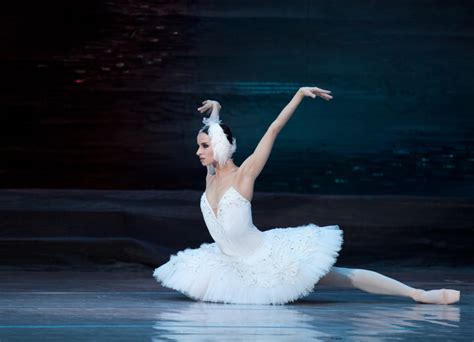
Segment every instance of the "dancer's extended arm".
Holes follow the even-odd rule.
[[[318,96],[326,100],[332,99],[330,91],[318,88],[319,87],[301,87],[296,93],[290,102],[285,106],[276,119],[272,122],[260,141],[255,150],[240,166],[245,176],[255,180],[263,169],[269,157],[275,140],[281,130],[291,117],[303,98],[307,96],[315,99]]]

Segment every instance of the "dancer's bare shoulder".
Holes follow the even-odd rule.
[[[250,202],[252,201],[253,197],[255,179],[251,177],[246,176],[244,172],[243,173],[243,169],[239,168],[235,178],[234,187],[240,194]]]
[[[251,203],[253,196],[254,181],[251,177],[247,177],[239,167],[233,174],[232,176],[228,178],[221,181],[217,180],[215,175],[208,174],[206,177],[206,192],[210,197],[218,199],[231,187],[232,187]]]

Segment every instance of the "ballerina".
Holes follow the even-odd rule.
[[[343,233],[338,225],[318,226],[312,223],[296,227],[278,228],[262,231],[253,225],[251,207],[255,181],[264,168],[279,133],[305,97],[314,98],[319,97],[328,101],[333,98],[330,91],[315,87],[301,87],[270,125],[253,152],[238,167],[231,158],[236,149],[236,140],[228,126],[222,123],[219,117],[221,106],[217,101],[207,100],[197,109],[201,113],[210,113],[209,118],[202,119],[204,124],[197,136],[197,155],[202,165],[207,168],[206,188],[201,197],[200,204],[204,220],[214,242],[201,244],[200,248],[187,248],[170,256],[170,260],[154,270],[153,276],[164,286],[179,291],[194,300],[225,303],[256,304],[283,304],[291,302],[310,294],[318,283],[338,287],[355,288],[371,293],[406,297],[421,303],[442,304],[451,304],[460,300],[460,292],[452,289],[424,290],[411,287],[396,280],[370,270],[334,267],[343,242]]]

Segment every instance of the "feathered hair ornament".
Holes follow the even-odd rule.
[[[217,161],[219,165],[224,165],[228,159],[230,159],[232,155],[236,150],[236,140],[234,137],[233,140],[232,145],[228,140],[226,135],[220,125],[221,121],[219,118],[219,106],[213,106],[213,108],[209,118],[203,118],[202,123],[203,121],[204,127],[199,131],[203,131],[208,126],[208,135],[210,139],[213,150],[213,158]]]

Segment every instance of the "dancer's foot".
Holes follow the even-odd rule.
[[[460,291],[448,289],[432,290],[427,291],[418,289],[413,291],[411,298],[418,302],[430,304],[450,304],[458,302],[460,298]]]

